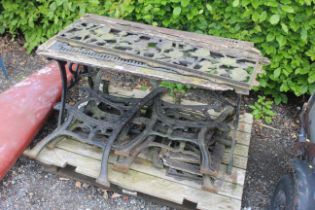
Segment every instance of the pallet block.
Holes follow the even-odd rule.
[[[201,189],[201,185],[197,182],[186,180],[179,180],[166,175],[166,169],[158,169],[152,166],[150,162],[141,155],[132,165],[128,173],[126,174],[113,170],[113,165],[117,158],[113,153],[109,160],[109,181],[125,191],[148,195],[155,198],[182,205],[186,202],[195,204],[196,209],[205,210],[240,209],[246,170],[252,123],[253,121],[252,115],[245,113],[240,116],[240,123],[235,133],[237,142],[234,152],[234,160],[231,175],[225,173],[230,151],[226,149],[225,153],[218,177],[214,184],[217,192],[209,192]],[[64,138],[53,147],[48,146],[42,150],[36,159],[41,163],[59,168],[65,168],[71,165],[74,171],[71,176],[83,176],[90,177],[94,179],[99,175],[102,153],[101,149],[96,147],[73,140],[69,138]],[[30,150],[27,150],[23,153],[27,156]],[[231,133],[235,132],[232,129]]]

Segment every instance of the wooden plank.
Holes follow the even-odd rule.
[[[116,19],[108,17],[105,19],[101,16],[96,15],[92,14],[87,14],[82,18],[88,18],[92,17],[101,23],[107,22],[108,23],[117,25],[117,24],[133,26],[133,30],[139,33],[147,33],[151,31],[153,35],[157,33],[163,33],[163,36],[170,36],[170,38],[178,37],[180,39],[187,39],[187,37],[193,41],[197,44],[204,43],[207,45],[220,45],[224,44],[230,48],[240,48],[248,50],[253,50],[254,44],[250,42],[239,40],[220,37],[189,32],[184,31],[153,26],[124,20]]]
[[[238,156],[248,157],[248,153],[249,147],[245,145],[237,144],[235,145],[234,154]],[[229,152],[229,148],[227,148],[226,151]]]
[[[244,123],[240,122],[238,127],[237,130],[243,132],[251,134],[249,133],[251,133],[252,125],[253,124]]]
[[[234,158],[233,162],[233,166],[238,168],[245,169],[247,168],[247,157],[240,156],[236,155],[234,155],[233,158]],[[226,164],[230,163],[229,162],[230,153],[229,155],[229,153],[224,153],[223,159],[223,163]]]
[[[102,152],[100,148],[90,145],[79,142],[74,140],[68,139],[59,142],[56,146],[56,147],[75,153],[91,158],[98,159],[96,160],[101,160],[102,154]],[[233,168],[234,173],[235,172],[232,176],[226,175],[224,179],[222,179],[222,180],[233,183],[240,184],[242,185],[244,182],[245,174],[245,170],[237,168]],[[227,166],[222,164],[221,169],[221,173],[219,174],[225,174],[226,167]],[[109,161],[113,163],[116,159],[112,156],[111,155]]]
[[[249,146],[251,135],[251,133],[248,133],[240,131],[236,131],[235,140],[236,138],[237,144],[241,144],[244,145]],[[232,137],[232,135],[230,132],[229,136]]]
[[[128,191],[120,187],[113,184],[111,184],[110,189],[104,189],[121,194],[125,194],[129,196],[140,197],[148,201],[159,204],[164,206],[168,206],[175,209],[188,210],[199,210],[195,208],[195,203],[192,203],[184,202],[184,204],[180,204],[168,201],[169,200],[162,199],[146,194],[140,193],[133,191]],[[99,188],[104,188],[103,186],[95,182],[95,179],[75,172],[75,168],[71,167],[62,168],[60,167],[50,165],[46,165],[41,163],[41,166],[42,164],[44,170],[49,173],[52,173],[60,177],[63,177],[75,180],[95,186]]]
[[[151,195],[158,198],[168,200],[175,203],[182,204],[185,199],[192,202],[197,203],[197,208],[204,210],[209,209],[217,210],[228,209],[240,209],[242,201],[213,193],[193,188],[153,176],[132,170],[127,174],[120,173],[112,170],[112,165],[109,163],[109,178],[110,182],[125,189]],[[45,148],[39,155],[37,159],[41,162],[48,165],[54,165],[60,167],[64,167],[67,165],[76,166],[75,172],[94,178],[98,176],[100,169],[100,161],[95,159],[79,155],[68,151],[62,150],[58,148],[50,149]]]
[[[102,154],[101,149],[94,146],[93,146],[76,141],[67,139],[66,141],[60,141],[57,145],[58,148],[66,150],[85,156],[99,160],[101,160]],[[244,182],[245,174],[245,170],[241,169],[246,169],[247,159],[246,157],[239,156],[235,155],[234,167],[237,167],[232,169],[234,173],[232,177],[231,177],[227,175],[223,180],[229,182],[234,183],[241,184]],[[226,152],[223,158],[223,163],[227,164],[229,156],[230,155]],[[221,173],[219,174],[225,174],[226,166],[227,165],[222,165],[221,168]],[[111,158],[113,157],[111,157],[110,161],[115,161]]]
[[[234,168],[232,170],[232,175],[225,174],[226,166],[222,165],[219,177],[213,186],[218,190],[217,194],[226,195],[237,199],[241,199],[244,180],[245,178],[245,170]],[[95,159],[101,161],[102,153],[101,149],[69,139],[64,139],[57,144],[56,147],[63,150],[77,154],[83,156]],[[142,159],[135,162],[131,165],[131,169],[144,173],[171,181],[183,184],[197,189],[201,189],[201,185],[195,182],[186,180],[187,181],[180,181],[171,177],[166,175],[166,169],[158,169],[152,166],[151,162]],[[115,163],[117,158],[111,155],[109,159],[109,163]]]

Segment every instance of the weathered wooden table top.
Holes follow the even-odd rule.
[[[234,90],[238,93],[247,95],[252,86],[256,85],[256,75],[260,72],[262,64],[266,62],[257,49],[255,49],[252,43],[181,31],[162,28],[121,20],[106,17],[87,14],[52,38],[38,48],[37,53],[44,56],[58,60],[68,61],[98,68],[138,75],[159,80],[164,80],[182,83],[213,90]]]

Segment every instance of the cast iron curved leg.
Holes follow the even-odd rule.
[[[115,150],[115,154],[123,156],[129,156],[133,150],[135,150],[138,146],[139,145],[146,139],[151,132],[153,128],[156,123],[157,119],[156,114],[155,116],[154,114],[149,123],[146,127],[144,131],[136,137],[130,141],[130,143],[122,148],[123,149],[118,148]]]
[[[62,132],[68,127],[71,122],[73,118],[73,114],[69,115],[68,120],[63,124],[59,127],[56,128],[53,132],[37,143],[35,147],[31,149],[29,153],[28,154],[29,157],[34,159],[37,157],[44,147],[45,147],[54,140],[58,137],[62,136],[63,134]]]
[[[201,159],[200,172],[203,174],[213,175],[213,171],[210,168],[211,161],[210,156],[205,140],[206,135],[209,130],[208,128],[204,127],[204,129],[203,127],[199,133],[198,138],[198,143],[201,154]]]
[[[122,117],[122,121],[118,127],[114,130],[112,135],[111,136],[108,140],[107,144],[103,152],[102,158],[100,175],[99,176],[96,180],[97,183],[101,184],[105,187],[109,188],[110,184],[108,178],[108,161],[110,152],[112,148],[112,146],[114,142],[117,138],[121,131],[126,125],[136,114],[139,110],[142,107],[147,104],[151,101],[156,97],[161,95],[161,94],[166,92],[166,88],[157,88],[147,95],[131,110],[125,113],[126,114]]]
[[[62,126],[61,125],[64,121],[66,97],[67,93],[67,78],[66,67],[65,69],[66,62],[62,61],[58,61],[58,64],[61,76],[62,86],[61,106],[61,107],[58,118],[58,127]]]
[[[150,143],[154,141],[155,137],[156,136],[146,136],[145,139],[146,139],[142,144],[138,145],[134,149],[130,155],[131,156],[125,157],[120,157],[121,159],[114,165],[114,169],[121,172],[127,173],[131,165],[139,154],[146,148],[150,145]]]
[[[45,137],[44,139],[37,143],[35,147],[31,149],[29,153],[28,152],[28,157],[35,159],[46,145],[47,145],[54,140],[59,136],[61,135],[57,132],[53,132],[53,133]]]

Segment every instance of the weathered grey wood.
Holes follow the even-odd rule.
[[[98,60],[94,58],[78,55],[74,55],[69,53],[65,53],[61,58],[60,53],[55,52],[51,52],[47,53],[43,52],[39,54],[53,59],[62,60],[66,57],[70,62],[77,63],[96,67],[111,71],[115,71],[121,73],[128,73],[140,76],[146,75],[146,76],[156,80],[161,80],[175,82],[179,82],[185,84],[210,90],[233,90],[233,88],[223,84],[219,84],[215,83],[215,79],[206,79],[194,77],[193,80],[191,75],[187,76],[182,75],[180,76],[172,73],[157,71],[147,68],[128,65],[122,63],[120,64],[115,64],[111,62],[107,61]],[[184,71],[179,73],[184,74]],[[241,93],[244,91],[240,89]],[[247,92],[243,93],[247,94]]]
[[[233,198],[197,189],[181,184],[153,176],[133,170],[130,170],[128,174],[125,174],[112,170],[112,165],[109,163],[109,178],[110,182],[125,189],[151,195],[152,196],[180,204],[182,204],[185,199],[197,203],[197,208],[206,210],[207,209],[240,209],[241,201]],[[76,166],[75,172],[94,178],[98,176],[100,168],[100,161],[95,159],[83,156],[57,148],[51,149],[45,149],[38,156],[37,160],[48,165],[54,165],[60,167],[64,167],[67,165]]]
[[[248,157],[248,151],[249,147],[245,145],[239,144],[237,144],[235,145],[234,154],[238,156]],[[229,151],[229,149],[226,149],[226,151]]]
[[[66,139],[59,142],[56,146],[57,148],[65,150],[71,152],[94,159],[101,160],[101,157],[102,153],[100,148],[86,144],[81,143],[70,139]],[[234,167],[232,171],[232,176],[228,175],[225,173],[226,169],[226,165],[222,164],[221,169],[220,173],[219,171],[220,177],[222,176],[222,181],[224,181],[238,184],[242,185],[244,182],[245,174],[245,170],[240,168],[240,167],[236,168]],[[111,155],[109,161],[112,163],[116,162],[115,161],[115,157]],[[240,162],[235,164],[240,165]],[[132,169],[136,170],[136,167]]]
[[[253,47],[254,47],[253,43],[239,40],[225,38],[221,37],[217,37],[209,35],[205,35],[201,34],[182,31],[178,30],[163,28],[159,28],[154,26],[141,24],[140,23],[123,20],[110,18],[104,19],[99,16],[91,14],[87,14],[86,18],[92,17],[98,21],[100,22],[103,21],[109,23],[116,24],[118,23],[126,25],[126,22],[130,26],[134,28],[133,30],[138,30],[138,32],[146,33],[146,29],[150,31],[158,32],[162,32],[162,33],[171,35],[175,37],[183,38],[187,38],[187,36],[196,41],[196,43],[204,42],[209,45],[210,44],[217,45],[219,39],[219,42],[224,44],[228,47],[237,48],[246,46],[245,50],[246,49],[249,50]]]
[[[251,134],[249,133],[244,132],[240,131],[236,131],[236,138],[235,138],[238,144],[241,144],[249,146]],[[231,136],[230,133],[229,136]]]
[[[242,169],[246,169],[247,165],[247,164],[248,146],[236,144],[236,146],[234,152],[234,164],[233,162],[234,167],[240,168]],[[229,158],[230,152],[229,154],[229,149],[226,149],[226,150],[223,157],[223,163],[226,164],[229,162]],[[91,154],[93,158],[100,159],[101,159],[101,153],[99,152],[97,153]],[[238,142],[238,139],[235,140]],[[81,152],[84,154],[84,151]]]
[[[245,169],[247,168],[247,157],[240,156],[236,155],[234,155],[233,158],[233,166],[238,168]],[[228,164],[229,163],[229,159],[230,155],[229,153],[225,152],[223,158],[223,162],[224,164]]]
[[[233,168],[231,176],[225,173],[226,169],[226,166],[222,165],[221,170],[219,173],[219,179],[215,182],[214,186],[217,190],[217,194],[226,195],[237,199],[241,199],[242,190],[242,186],[244,182],[245,174],[245,170],[237,168]],[[57,148],[83,156],[95,159],[100,161],[101,159],[102,153],[100,149],[89,145],[80,143],[80,142],[68,139],[66,139],[59,142],[56,146]],[[137,171],[168,180],[186,185],[197,189],[201,189],[201,185],[195,182],[191,181],[180,181],[169,176],[166,176],[166,170],[154,168],[150,162],[143,159],[139,159],[131,165],[131,169]],[[117,158],[113,155],[111,155],[109,161],[111,163],[115,163]]]
[[[165,80],[182,83],[213,90],[233,90],[241,94],[248,94],[256,79],[257,71],[261,70],[260,66],[268,61],[262,57],[261,53],[254,47],[252,43],[241,41],[180,31],[158,27],[100,16],[92,15],[88,14],[79,19],[55,36],[39,47],[37,53],[46,57],[85,65],[98,67],[102,69],[109,69],[113,71],[135,74],[159,80]],[[224,66],[225,64],[231,68],[227,72]],[[187,61],[184,65],[182,61]]]
[[[100,188],[104,188],[103,186],[95,182],[95,179],[91,177],[86,176],[82,174],[76,173],[72,167],[61,168],[56,166],[41,164],[43,166],[43,170],[44,170],[49,173],[52,173],[58,176],[67,178],[79,181],[83,183],[86,183],[93,186],[93,185]],[[140,194],[134,191],[127,190],[115,185],[111,185],[110,189],[106,189],[108,190],[119,193],[125,194],[129,196],[133,196],[138,197],[138,196],[146,200],[151,201],[158,204],[171,207],[176,209],[187,210],[198,210],[195,208],[193,208],[188,204],[184,202],[184,204],[180,204],[168,201],[169,200],[162,199],[148,195],[149,194]]]

